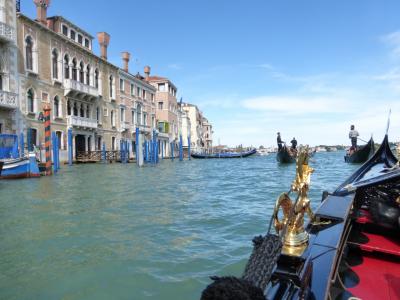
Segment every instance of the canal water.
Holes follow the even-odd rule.
[[[288,190],[295,174],[295,165],[279,166],[275,160],[275,154],[269,156],[227,160],[164,161],[156,167],[139,168],[134,164],[106,164],[63,166],[59,174],[51,177],[14,181],[0,181],[0,299],[79,299],[199,299],[202,289],[210,282],[209,275],[240,275],[250,254],[252,236],[265,233],[275,200],[280,193]],[[314,208],[319,204],[323,190],[331,191],[358,167],[343,163],[344,152],[316,153],[311,164],[315,169],[310,194]]]

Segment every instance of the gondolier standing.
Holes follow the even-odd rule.
[[[281,139],[280,132],[278,132],[277,135],[277,139],[278,151],[280,151],[282,149],[282,145],[283,143]]]
[[[349,136],[350,140],[351,138],[352,150],[356,150],[357,148],[357,138],[359,135],[358,131],[356,129],[355,131],[355,126],[353,125],[352,124],[350,129]]]

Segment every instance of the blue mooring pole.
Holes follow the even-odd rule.
[[[182,161],[183,161],[183,146],[182,135],[180,135],[179,144],[179,160]]]
[[[161,147],[161,158],[163,161],[164,157],[164,141],[160,141]]]
[[[20,157],[24,157],[24,135],[22,131],[20,134]]]
[[[170,146],[171,144],[171,158],[173,162],[174,160],[174,142],[171,142]]]
[[[52,146],[53,162],[53,173],[56,173],[57,171],[56,154],[56,143],[55,132],[51,132],[51,140]]]
[[[103,141],[102,148],[102,157],[101,155],[103,163],[107,162],[106,161],[106,149],[105,144]]]
[[[56,133],[56,154],[57,170],[61,169],[60,168],[60,156],[59,147],[60,141],[58,136],[57,135]]]
[[[137,126],[135,133],[135,137],[136,141],[135,144],[136,148],[136,152],[135,157],[137,165],[139,165],[139,145],[140,147],[139,142],[139,129]]]
[[[33,150],[32,147],[32,135],[31,128],[28,128],[27,131],[27,136],[28,148],[28,152],[31,152]]]
[[[72,140],[73,140],[72,137],[72,130],[70,127],[68,130],[68,162],[69,166],[72,166],[73,157]]]
[[[188,159],[191,160],[191,140],[189,135],[188,138]]]

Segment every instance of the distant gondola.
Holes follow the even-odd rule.
[[[291,163],[295,163],[296,161],[296,156],[293,154],[291,152],[287,146],[283,146],[282,149],[277,152],[277,156],[276,157],[278,162],[284,164]]]
[[[322,202],[313,215],[313,219],[304,228],[309,239],[299,248],[287,246],[286,251],[281,253],[282,237],[271,233],[253,239],[254,248],[243,277],[216,277],[214,283],[209,286],[203,295],[216,290],[220,294],[225,293],[250,295],[249,299],[398,299],[400,294],[399,280],[400,276],[400,165],[390,149],[387,134],[381,145],[375,154],[346,180],[332,193],[324,193]],[[299,220],[293,218],[293,211],[288,215],[292,222]],[[253,297],[256,293],[259,298]]]
[[[346,154],[345,158],[345,162],[350,163],[363,163],[367,161],[368,159],[372,157],[375,152],[375,147],[374,142],[372,136],[371,138],[367,144],[358,148],[355,152],[350,155]]]
[[[257,151],[256,149],[250,149],[252,150],[241,152],[223,152],[207,154],[197,153],[191,153],[191,157],[195,158],[196,159],[208,159],[227,158],[243,158],[248,157],[258,152]]]

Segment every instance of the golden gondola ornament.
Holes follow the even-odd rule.
[[[278,198],[275,204],[273,215],[275,229],[278,234],[283,236],[283,253],[289,255],[300,256],[303,252],[307,245],[309,238],[308,234],[305,230],[304,225],[304,218],[306,213],[311,222],[314,220],[314,215],[311,208],[308,193],[311,180],[311,175],[315,169],[309,166],[309,154],[308,147],[299,150],[296,162],[296,176],[293,182],[289,193],[282,193]],[[294,202],[290,197],[290,193],[297,193],[297,197]],[[278,215],[280,210],[282,210],[282,218],[280,219]]]

